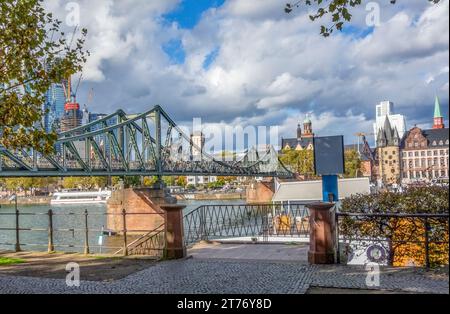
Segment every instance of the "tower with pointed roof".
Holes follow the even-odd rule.
[[[435,99],[434,118],[433,129],[443,129],[445,128],[443,116],[442,116],[440,108],[440,104],[438,96],[436,96]]]
[[[312,122],[309,116],[310,115],[307,115],[304,121],[304,133],[303,137],[308,138],[313,138],[314,136],[313,130],[312,127]]]
[[[401,172],[400,165],[400,139],[398,131],[396,127],[393,128],[387,115],[383,127],[378,130],[377,143],[377,149],[380,180],[383,185],[391,185],[400,183],[400,176]]]

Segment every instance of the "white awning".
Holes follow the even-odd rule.
[[[322,181],[308,181],[288,182],[280,183],[272,199],[273,202],[292,201],[317,201],[322,200]],[[339,199],[342,199],[354,194],[366,194],[370,193],[370,185],[369,178],[365,177],[366,178],[338,179]]]

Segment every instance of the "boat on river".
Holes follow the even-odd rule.
[[[100,190],[98,191],[90,191],[84,192],[80,191],[66,192],[59,192],[55,193],[50,201],[51,205],[77,205],[82,204],[80,205],[89,204],[106,204],[107,200],[111,197],[111,190]]]

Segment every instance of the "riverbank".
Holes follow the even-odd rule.
[[[246,200],[246,193],[194,193],[190,194],[179,194],[174,196],[179,200],[207,200],[211,201],[216,200]]]
[[[18,197],[17,202],[18,205],[49,205],[51,200],[51,197],[34,196],[31,196],[27,197]],[[4,199],[0,199],[0,205],[13,205],[15,201],[10,201],[8,200],[10,199],[6,198]]]

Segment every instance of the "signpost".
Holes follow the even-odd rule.
[[[335,202],[339,200],[338,185],[338,174],[342,174],[345,172],[344,153],[344,143],[343,136],[330,136],[326,137],[314,137],[314,165],[316,174],[322,176],[323,200],[325,202]]]

